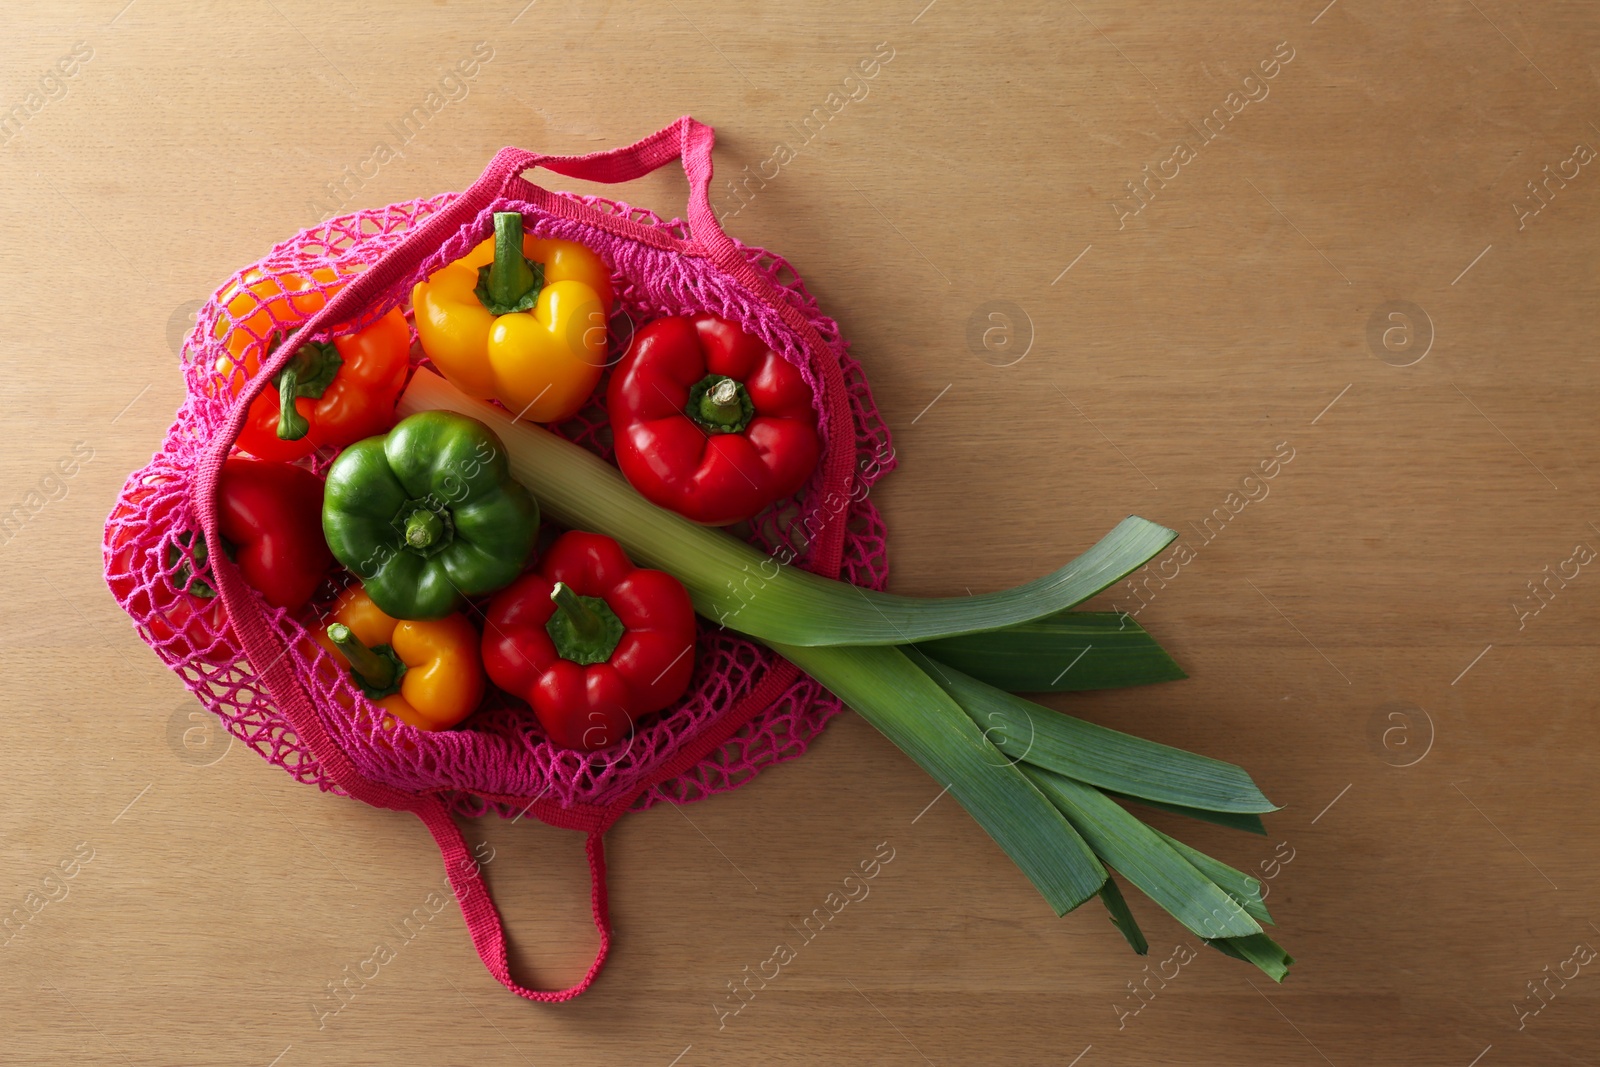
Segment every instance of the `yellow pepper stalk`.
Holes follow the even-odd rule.
[[[497,399],[518,417],[539,423],[563,421],[579,412],[597,383],[606,360],[608,318],[614,301],[609,271],[596,254],[576,242],[523,235],[521,214],[503,211],[494,215],[495,235],[415,286],[413,293],[416,329],[423,349],[442,374],[464,392],[478,399]]]
[[[381,611],[358,585],[340,595],[331,614],[335,621],[316,637],[324,647],[344,658],[360,688],[391,716],[423,731],[445,730],[462,721],[477,708],[485,688],[478,630],[459,612],[437,620],[397,620]]]

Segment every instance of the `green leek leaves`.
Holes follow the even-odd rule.
[[[444,408],[488,422],[503,439],[514,476],[535,493],[548,516],[569,527],[601,532],[617,540],[637,563],[669,572],[684,583],[698,612],[714,622],[766,642],[854,708],[949,791],[1005,851],[1059,915],[1097,896],[1129,944],[1141,954],[1149,947],[1109,870],[1113,869],[1214,947],[1282,980],[1292,959],[1261,929],[1270,922],[1256,880],[1147,826],[1113,799],[1120,798],[1259,833],[1262,814],[1275,809],[1241,768],[1077,720],[1014,694],[1141,684],[1184,677],[1182,671],[1146,632],[1125,615],[1066,612],[1147,562],[1177,535],[1138,517],[1127,518],[1087,552],[1053,574],[1012,589],[969,597],[920,599],[866,590],[783,565],[722,531],[704,528],[644,501],[614,468],[584,449],[460,392],[430,371],[418,371],[397,407],[401,415]]]

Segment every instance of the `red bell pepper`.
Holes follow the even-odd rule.
[[[800,490],[816,466],[820,448],[810,390],[795,366],[733,323],[709,314],[659,319],[641,329],[608,384],[608,408],[618,465],[633,487],[652,502],[705,525],[727,525],[750,518],[775,501]]]
[[[126,501],[119,501],[108,522],[106,579],[114,597],[127,605],[130,613],[144,619],[149,638],[158,648],[180,636],[192,651],[202,651],[226,630],[226,615],[214,589],[194,572],[205,564],[205,542],[190,531],[182,531],[165,544],[160,572],[148,577],[142,573],[141,553],[135,540],[140,528],[128,522],[155,493],[153,487],[135,490]]]
[[[693,673],[695,622],[693,607],[682,584],[665,572],[636,568],[613,539],[597,534],[574,531],[557,538],[536,572],[527,574],[496,596],[488,610],[482,649],[485,669],[495,685],[528,701],[552,742],[562,747],[592,751],[627,740],[638,718],[665,708],[684,694]]]
[[[291,464],[233,456],[226,459],[218,481],[218,532],[228,544],[246,582],[263,593],[269,604],[295,611],[310,600],[334,560],[324,540],[321,523],[323,481],[313,472]]]
[[[309,455],[319,447],[338,448],[387,431],[396,422],[395,403],[403,387],[409,365],[410,332],[398,307],[358,333],[336,337],[332,343],[305,343],[284,369],[274,376],[273,387],[257,395],[237,443],[240,449],[263,459],[293,461]],[[284,418],[285,402],[291,402],[289,418]]]

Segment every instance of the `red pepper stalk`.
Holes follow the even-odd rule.
[[[545,555],[537,572],[527,574],[496,596],[488,611],[482,647],[485,668],[496,685],[528,702],[553,743],[569,749],[596,750],[628,740],[639,717],[667,708],[686,691],[694,669],[695,613],[683,585],[665,572],[636,568],[615,541],[602,535],[573,531],[560,536]]]
[[[705,525],[726,525],[748,519],[775,501],[800,490],[814,469],[821,451],[810,390],[796,368],[758,339],[723,318],[702,314],[656,320],[639,331],[608,385],[608,409],[615,439],[617,464],[634,488],[652,502]]]

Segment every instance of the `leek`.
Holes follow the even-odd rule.
[[[1147,807],[1165,811],[1229,828],[1262,836],[1266,836],[1266,829],[1259,815],[1250,813],[1220,812],[1134,797],[1118,793],[1114,790],[1107,790],[1108,795]]]
[[[1288,973],[1288,966],[1295,961],[1270,936],[1263,934],[1223,939],[1207,939],[1207,944],[1229,956],[1253,964],[1274,980],[1281,982]]]
[[[1141,955],[1148,955],[1149,947],[1148,942],[1135,919],[1114,879],[1108,876],[1100,891],[1100,896],[1109,914],[1110,920],[1123,936],[1135,953]]]
[[[1237,902],[1157,836],[1156,832],[1098,791],[1071,779],[1029,766],[1024,771],[1059,808],[1105,860],[1192,931],[1204,938],[1223,938],[1262,933],[1262,927]]]
[[[1158,836],[1238,902],[1256,921],[1270,925],[1274,924],[1261,897],[1261,883],[1226,864],[1202,853],[1158,830]]]
[[[462,393],[429,370],[416,373],[397,407],[402,416],[438,408],[470,415],[495,426],[505,443],[512,473],[537,495],[547,516],[568,527],[601,532],[617,540],[637,563],[667,571],[683,582],[697,610],[711,620],[769,644],[858,712],[945,787],[1021,869],[1059,915],[1097,896],[1135,952],[1149,947],[1108,868],[1114,868],[1211,945],[1281,980],[1291,959],[1261,929],[1267,919],[1255,880],[1150,828],[1116,803],[1115,796],[1246,829],[1260,829],[1259,813],[1276,810],[1242,769],[1055,713],[938,662],[939,654],[1016,687],[1044,682],[1043,669],[1057,672],[1041,689],[1063,689],[1062,655],[1106,642],[1098,677],[1116,685],[1183,676],[1152,638],[1124,616],[1062,614],[1145,563],[1175,537],[1173,531],[1136,517],[1127,518],[1091,550],[1051,575],[1012,589],[969,597],[918,599],[862,589],[785,566],[720,530],[704,528],[644,501],[615,469],[584,449]]]

